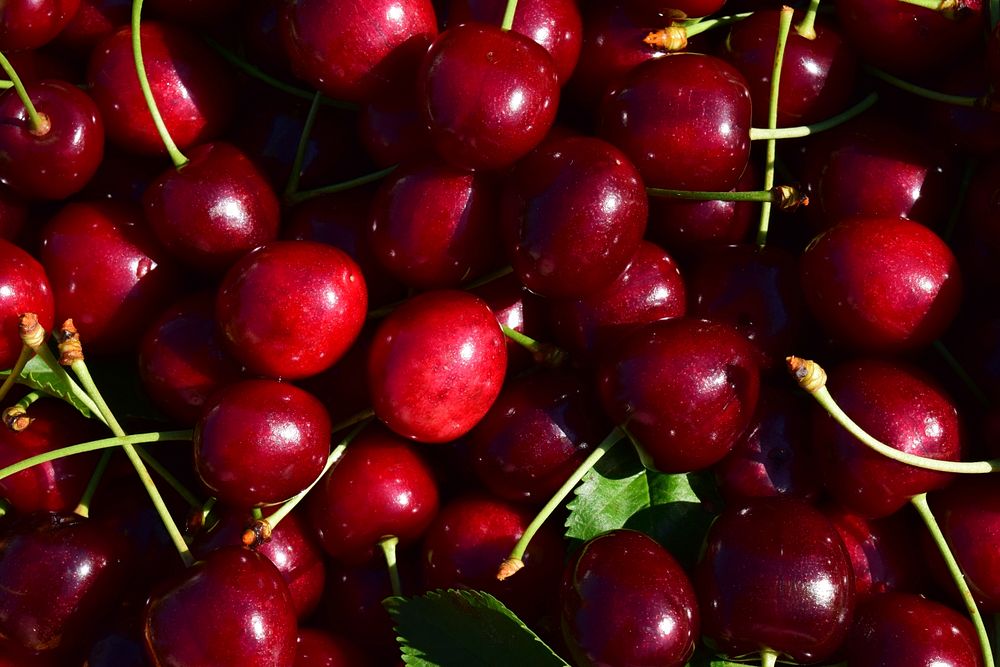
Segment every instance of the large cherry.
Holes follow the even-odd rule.
[[[504,379],[507,359],[505,338],[497,320],[486,304],[476,297],[464,292],[441,290],[416,296],[390,314],[377,329],[369,357],[368,372],[375,414],[391,429],[407,438],[425,442],[446,442],[466,434],[487,412],[499,393]]]
[[[295,661],[297,628],[295,613],[288,589],[278,570],[264,555],[239,547],[224,547],[210,553],[178,577],[166,583],[149,598],[144,615],[145,644],[155,663],[191,667],[287,667]]]
[[[28,312],[36,314],[41,325],[47,331],[51,330],[54,316],[54,302],[48,278],[42,266],[27,252],[10,242],[0,238],[0,369],[8,369],[14,366],[23,346],[18,330],[20,315]]]
[[[683,569],[669,552],[647,535],[631,530],[615,530],[589,540],[568,563],[564,571],[560,598],[563,634],[578,663],[588,665],[625,665],[654,664],[666,667],[682,667],[692,655],[699,636],[700,618],[694,590]]]
[[[647,457],[646,464],[663,472],[688,472],[708,467],[723,458],[751,422],[759,395],[759,377],[758,352],[748,340],[727,325],[685,318],[677,318],[649,324],[628,334],[616,345],[608,347],[599,365],[599,389],[604,408],[616,422],[627,426]]]
[[[81,4],[81,0],[11,0],[0,7],[0,51],[6,52],[37,48],[51,41],[73,18]]]
[[[491,25],[468,23],[448,29],[436,39],[424,57],[418,77],[418,98],[423,116],[430,128],[432,144],[439,155],[455,166],[466,169],[499,169],[511,165],[541,143],[554,122],[559,100],[559,80],[555,65],[546,50],[526,36]]]
[[[728,656],[740,656],[768,649],[799,663],[820,661],[833,655],[846,639],[854,604],[853,580],[850,560],[837,532],[820,512],[801,501],[785,497],[756,499],[727,507],[711,527],[694,578],[706,641],[714,649]]]

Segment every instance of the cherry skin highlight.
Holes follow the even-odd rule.
[[[48,278],[41,264],[24,250],[10,242],[0,238],[0,368],[7,369],[13,367],[23,346],[18,331],[20,314],[33,313],[38,317],[39,324],[47,331],[51,331],[54,315],[54,301]]]
[[[36,48],[44,45],[57,36],[64,27],[72,20],[79,9],[82,0],[8,0],[0,10],[0,51],[6,53]]]

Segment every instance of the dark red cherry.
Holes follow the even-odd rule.
[[[374,255],[385,269],[406,286],[419,289],[458,287],[461,283],[477,277],[493,266],[500,265],[496,224],[497,197],[495,181],[487,175],[457,169],[435,158],[426,159],[398,168],[382,185],[372,204],[368,239]]]
[[[366,315],[367,295],[364,279],[357,264],[343,251],[328,245],[306,241],[276,241],[260,247],[245,256],[230,269],[220,285],[216,305],[216,314],[228,351],[252,372],[273,377],[296,379],[310,376],[329,368],[346,352],[359,334]]]
[[[511,30],[527,36],[547,50],[555,64],[561,81],[564,85],[574,70],[581,49],[583,22],[576,2],[569,0],[526,0],[518,4]],[[448,26],[473,21],[495,25],[501,25],[506,4],[503,0],[451,0],[448,9]]]
[[[57,44],[88,53],[99,42],[109,36],[129,22],[131,4],[130,0],[80,0],[78,10],[73,17],[59,33]]]
[[[18,328],[20,315],[28,312],[36,314],[41,325],[46,331],[51,331],[54,315],[54,302],[48,278],[41,264],[21,248],[0,238],[0,368],[8,369],[13,367],[23,347]]]
[[[302,628],[298,632],[296,657],[294,667],[365,667],[371,663],[359,645],[341,635],[332,635],[323,631],[309,628]]]
[[[768,648],[793,661],[803,663],[821,661],[833,655],[846,639],[854,604],[853,580],[850,561],[838,534],[829,521],[817,510],[801,501],[785,497],[755,499],[726,508],[711,527],[694,578],[706,641],[711,648],[727,656],[744,656]]]
[[[156,592],[149,599],[144,614],[145,645],[156,664],[184,665],[190,667],[286,667],[294,663],[297,631],[295,614],[287,586],[275,566],[264,555],[239,547],[225,547],[214,551]]]
[[[626,425],[648,458],[648,463],[662,472],[688,472],[708,467],[724,457],[751,422],[759,395],[758,352],[748,340],[727,325],[684,317],[648,324],[630,333],[615,345],[608,348],[600,361],[598,376],[602,405],[615,422]]]
[[[329,412],[332,423],[337,424],[353,418],[361,412],[369,410],[372,404],[367,377],[367,366],[370,347],[374,331],[374,323],[364,328],[356,341],[336,363],[325,371],[300,380],[297,384],[319,398]]]
[[[829,335],[856,349],[867,351],[898,351],[919,349],[939,337],[951,323],[958,309],[962,287],[958,263],[948,246],[927,227],[908,220],[889,218],[854,218],[830,229],[813,239],[801,257],[802,288],[810,310]]]
[[[211,399],[195,429],[194,438],[195,468],[200,478],[219,500],[235,507],[245,508],[284,501],[305,488],[321,474],[330,448],[331,425],[326,410],[316,398],[295,386],[271,380],[247,380],[224,388]]]
[[[926,457],[945,460],[961,460],[962,443],[958,413],[954,401],[935,383],[915,370],[886,361],[864,360],[838,366],[829,370],[828,389],[845,413],[871,435],[886,444],[902,451]],[[813,414],[813,445],[826,488],[839,503],[863,516],[874,517],[886,516],[900,509],[913,495],[944,487],[954,475],[917,468],[894,461],[864,446],[816,405]]]
[[[23,228],[28,216],[27,206],[23,200],[6,187],[0,187],[0,239],[15,241]]]
[[[0,50],[5,53],[27,49],[34,49],[51,41],[73,18],[80,6],[82,0],[9,0],[0,7]]]
[[[173,139],[181,150],[217,136],[227,125],[233,109],[233,79],[223,62],[194,35],[178,27],[152,22],[142,22],[141,36],[144,65],[158,108]],[[165,149],[154,125],[139,86],[131,44],[131,29],[126,26],[97,45],[90,57],[87,78],[91,93],[103,116],[109,140],[124,150],[144,154],[163,154]]]
[[[873,667],[894,664],[916,667],[981,667],[982,655],[973,625],[965,616],[942,604],[916,595],[899,593],[886,593],[873,597],[859,607],[846,644],[846,659],[852,667]]]
[[[362,106],[358,114],[356,131],[360,142],[369,158],[381,168],[425,158],[432,150],[428,131],[420,111],[415,78],[401,82],[402,87],[385,91],[369,100]]]
[[[549,332],[547,312],[549,305],[547,301],[524,288],[519,279],[511,273],[507,275],[474,288],[471,292],[486,302],[500,323],[505,326],[539,341],[549,340],[551,336]],[[535,363],[532,353],[511,339],[507,339],[508,370],[513,371],[525,370]]]
[[[560,596],[563,635],[579,665],[626,665],[651,664],[680,667],[692,656],[699,636],[700,617],[694,590],[683,569],[669,552],[647,535],[631,530],[615,530],[589,540],[567,565],[564,571]]]
[[[424,57],[418,76],[418,99],[423,116],[430,129],[431,142],[436,152],[448,162],[462,169],[499,169],[509,166],[540,144],[554,123],[559,100],[559,80],[555,65],[548,53],[531,39],[513,31],[504,31],[494,25],[467,23],[447,30],[436,39]]]
[[[1000,150],[1000,119],[991,107],[992,103],[961,106],[928,100],[921,100],[926,109],[924,127],[928,123],[938,128],[952,151],[990,158]],[[947,94],[991,100],[992,91],[990,77],[978,53],[974,53],[970,58],[955,64],[945,72],[923,84],[929,88]]]
[[[622,3],[632,10],[644,12],[661,14],[666,18],[701,17],[714,13],[725,5],[725,0],[626,0]]]
[[[399,307],[383,321],[376,332],[369,357],[368,374],[375,414],[391,429],[404,437],[424,442],[447,442],[467,433],[487,412],[499,393],[503,382],[507,361],[505,337],[496,318],[484,302],[469,293],[443,290],[418,295]]]
[[[179,290],[180,274],[169,261],[164,262],[163,252],[154,242],[143,223],[141,211],[133,205],[109,201],[103,202],[69,204],[42,229],[40,258],[52,285],[58,322],[71,317],[89,351],[98,354],[113,354],[133,349],[149,320],[156,316],[163,304],[174,300]]]
[[[103,156],[105,125],[94,101],[78,88],[64,81],[48,80],[28,85],[27,92],[45,126],[37,131],[32,130],[25,107],[12,88],[0,97],[0,144],[5,147],[0,153],[0,180],[23,197],[34,199],[63,199],[81,190],[96,172]]]
[[[677,53],[638,65],[614,83],[601,104],[601,135],[622,150],[638,168],[646,186],[673,189],[724,191],[734,187],[747,166],[750,147],[751,102],[746,80],[733,66],[717,58],[699,54]]]
[[[500,223],[503,242],[516,274],[528,289],[548,297],[582,297],[608,286],[626,267],[637,250],[645,229],[648,203],[640,174],[625,155],[613,146],[597,138],[569,137],[550,141],[519,163],[506,183],[501,203]]]
[[[359,102],[368,99],[381,90],[403,82],[405,74],[415,59],[419,59],[437,33],[435,12],[430,0],[301,0],[284,4],[279,19],[279,26],[293,71],[299,76],[332,98]]]

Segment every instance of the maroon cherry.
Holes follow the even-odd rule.
[[[727,191],[736,185],[748,162],[750,146],[751,102],[746,80],[732,65],[711,56],[685,53],[679,53],[639,64],[611,86],[601,105],[601,134],[625,153],[638,168],[646,185],[659,188],[716,191]]]
[[[96,172],[103,156],[105,125],[94,101],[78,88],[63,81],[47,80],[34,84],[28,83],[26,90],[42,121],[42,128],[32,128],[25,106],[12,88],[0,97],[0,144],[5,148],[0,154],[0,180],[25,198],[63,199],[81,190]]]
[[[560,595],[563,634],[578,663],[590,665],[626,665],[651,664],[680,667],[692,656],[699,636],[699,612],[694,590],[683,569],[669,552],[648,536],[632,530],[615,530],[589,540],[565,567]]]
[[[830,335],[854,348],[867,351],[899,351],[916,349],[928,344],[944,332],[957,312],[962,289],[958,263],[948,246],[928,228],[909,220],[888,218],[855,218],[838,225],[814,238],[801,257],[802,287],[810,310]]]
[[[628,334],[616,345],[608,347],[600,362],[598,377],[601,399],[606,411],[617,423],[625,424],[655,468],[663,472],[688,472],[708,467],[723,458],[751,422],[759,395],[758,352],[748,340],[727,325],[685,318],[676,318],[649,324]]]
[[[817,510],[799,500],[778,497],[756,499],[726,508],[711,527],[694,576],[706,642],[715,650],[729,656],[740,656],[768,649],[799,663],[821,661],[833,655],[846,639],[854,603],[853,581],[850,561],[840,538],[830,522]]]
[[[359,334],[366,315],[367,295],[365,283],[358,266],[346,253],[334,247],[307,241],[276,241],[258,248],[245,256],[230,269],[220,285],[216,305],[216,314],[228,350],[250,370],[263,375],[293,379],[307,377],[327,369],[345,353]]]
[[[640,174],[625,155],[608,143],[595,138],[570,137],[550,141],[519,163],[506,184],[502,198],[500,221],[504,244],[515,272],[528,289],[548,297],[582,297],[607,286],[623,271],[637,250],[644,231],[648,210],[647,199]]]
[[[80,0],[79,9],[58,35],[58,44],[83,52],[89,52],[99,42],[127,24],[129,20],[131,4],[130,0]]]
[[[403,547],[419,540],[438,511],[438,493],[433,473],[409,443],[379,425],[367,429],[352,441],[343,457],[323,478],[309,496],[309,520],[327,553],[340,561],[359,564],[372,558],[378,550],[378,542],[388,536],[395,536]]]
[[[144,64],[157,106],[174,141],[181,150],[216,136],[226,127],[233,109],[233,80],[222,61],[193,35],[180,28],[152,22],[144,22],[140,31]],[[108,138],[122,149],[140,154],[164,154],[165,148],[152,120],[136,76],[130,28],[125,27],[103,41],[91,53],[87,78],[90,89],[105,121]]]
[[[6,187],[0,187],[0,239],[14,241],[18,236],[23,228],[28,216],[27,206],[23,200]]]
[[[370,664],[369,659],[358,645],[343,636],[332,635],[320,630],[308,628],[302,628],[298,632],[296,657],[294,667],[365,667]]]
[[[550,304],[544,299],[525,289],[517,277],[512,274],[507,275],[474,288],[471,292],[487,303],[501,325],[540,341],[550,340],[547,312]],[[535,363],[532,353],[508,337],[507,341],[508,371],[520,371],[532,367]]]
[[[54,316],[54,302],[48,278],[43,268],[33,257],[13,243],[0,239],[0,368],[8,369],[13,367],[23,346],[18,331],[20,315],[30,312],[36,314],[41,325],[47,331],[51,330]]]
[[[225,387],[211,399],[196,427],[194,435],[195,468],[202,481],[223,502],[241,508],[277,503],[288,499],[311,484],[322,472],[330,446],[331,425],[325,409],[315,397],[295,386],[270,380],[248,380]]]
[[[357,120],[357,135],[367,155],[380,168],[424,158],[432,151],[429,134],[420,111],[415,78],[408,83],[405,79],[401,85],[405,86],[402,90],[392,89],[376,96],[361,107]]]
[[[700,17],[715,13],[725,5],[725,0],[625,0],[623,4],[634,10],[650,13],[659,13],[669,18]]]
[[[384,320],[377,330],[370,353],[368,371],[375,414],[391,429],[404,437],[424,442],[447,442],[467,433],[487,412],[500,391],[506,368],[506,342],[498,321],[485,303],[476,297],[464,292],[442,290],[418,295],[397,309]]]
[[[424,118],[430,128],[432,145],[439,155],[454,166],[465,169],[499,169],[509,166],[540,144],[554,123],[559,100],[559,80],[555,65],[547,52],[528,37],[487,24],[467,23],[447,30],[436,39],[424,57],[418,77],[418,98]]]
[[[5,52],[36,48],[50,42],[73,18],[81,5],[81,0],[11,0],[0,7],[0,50]]]
[[[264,555],[239,547],[225,547],[212,552],[151,596],[144,611],[144,630],[146,647],[156,664],[184,665],[191,667],[286,667],[294,663],[296,648],[296,618],[288,589],[278,570]]]

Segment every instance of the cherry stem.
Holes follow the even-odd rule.
[[[534,360],[549,367],[557,367],[564,363],[566,356],[565,351],[553,344],[540,342],[505,325],[501,324],[501,328],[505,336],[532,353]]]
[[[106,471],[113,453],[112,449],[106,449],[103,452],[92,474],[77,506],[73,511],[78,515],[85,518],[89,518],[90,514],[89,512],[91,503],[94,495]]]
[[[339,183],[311,190],[298,192],[285,197],[286,203],[292,205],[321,196],[345,191],[376,182],[380,180],[394,171],[398,165],[393,165],[379,171]]]
[[[49,125],[48,121],[43,119],[34,106],[21,80],[16,73],[12,65],[2,52],[0,52],[0,66],[10,79],[10,84],[14,88],[26,111],[29,121],[29,130],[32,134],[41,135],[47,133]],[[11,86],[3,86],[8,89]]]
[[[900,2],[928,9],[933,11],[944,12],[952,12],[957,6],[956,0],[897,0]]]
[[[31,348],[46,365],[48,369],[60,377],[60,381],[65,383],[74,398],[84,404],[95,418],[106,424],[105,419],[95,403],[59,363],[50,348],[44,342],[44,330],[40,336],[41,342]]]
[[[695,23],[684,26],[685,31],[688,38],[707,31],[716,27],[727,26],[745,19],[752,16],[753,12],[745,12],[718,17],[710,19],[701,20]]]
[[[5,90],[14,87],[14,85],[13,81],[7,80],[0,80],[0,89]]]
[[[994,29],[1000,20],[1000,0],[989,0],[989,17],[991,29]]]
[[[777,123],[780,83],[784,54],[794,11],[791,7],[783,6],[780,12],[776,46],[773,64],[769,96],[768,119],[768,129],[773,130],[777,127]],[[774,185],[775,174],[776,142],[775,138],[769,138],[766,144],[766,149],[764,175],[764,190],[771,190]],[[771,201],[766,201],[761,204],[760,220],[756,239],[757,245],[761,247],[765,247],[768,232],[771,210]]]
[[[981,405],[983,408],[991,408],[991,403],[985,392],[981,389],[944,344],[939,340],[933,342],[934,349],[939,353],[945,362]]]
[[[929,506],[926,493],[922,493],[910,499],[912,504],[920,515],[932,536],[934,542],[945,561],[952,578],[957,587],[976,630],[984,660],[984,667],[994,667],[994,661],[988,635],[980,612],[963,573],[940,527]]]
[[[515,16],[518,3],[518,0],[507,0],[505,12],[502,20],[501,27],[502,30],[507,31],[511,30]]]
[[[938,92],[906,81],[889,73],[868,65],[863,65],[864,70],[873,76],[897,88],[923,98],[957,106],[976,108],[987,107],[991,106],[985,97],[976,97],[955,95]]]
[[[133,0],[131,18],[132,46],[135,65],[140,87],[156,129],[175,168],[179,169],[189,162],[188,158],[180,151],[170,135],[161,115],[153,95],[144,66],[141,45],[141,15],[143,0]]]
[[[15,432],[20,432],[26,429],[34,420],[27,412],[28,407],[44,395],[38,391],[31,391],[24,396],[13,405],[6,408],[0,413],[0,419],[7,428]]]
[[[350,427],[374,417],[374,409],[368,408],[348,417],[342,421],[334,425],[331,430],[332,433],[336,433]]]
[[[822,132],[831,129],[848,121],[859,115],[874,105],[878,98],[878,94],[873,92],[854,106],[828,119],[809,125],[774,129],[760,128],[751,128],[749,132],[751,141],[757,140],[801,138]]]
[[[205,505],[172,474],[169,470],[142,447],[136,447],[136,451],[148,467],[165,481],[192,509],[199,510]]]
[[[775,667],[777,661],[778,655],[776,652],[770,649],[762,649],[760,654],[761,656],[761,663],[762,667]]]
[[[561,505],[582,479],[607,452],[626,435],[621,428],[615,427],[588,455],[584,460],[542,508],[527,527],[507,558],[502,564],[497,574],[497,579],[501,581],[513,575],[524,567],[523,557],[531,540],[551,514]]]
[[[7,376],[0,388],[0,402],[4,399],[16,382],[30,359],[34,356],[34,352],[29,345],[23,344],[21,350],[13,368],[9,371]]]
[[[863,444],[892,460],[919,468],[948,473],[971,474],[984,474],[1000,470],[1000,460],[968,462],[940,460],[906,453],[883,443],[866,432],[841,409],[826,387],[826,373],[816,362],[792,356],[786,359],[788,370],[796,379],[800,387],[806,390],[828,413],[837,422]]]
[[[316,120],[322,94],[315,92],[302,129],[291,169],[284,193],[286,200],[294,196],[299,187],[302,169],[309,140]]]
[[[646,187],[647,194],[657,197],[704,201],[762,202],[770,202],[778,205],[781,210],[792,209],[808,203],[808,199],[800,194],[796,188],[786,185],[780,185],[767,190],[753,191],[690,191]]]
[[[263,510],[259,507],[255,507],[251,509],[251,514],[254,519],[258,521],[263,519]]]
[[[384,555],[390,579],[392,595],[398,597],[402,595],[402,591],[397,559],[396,549],[399,541],[396,536],[388,536],[381,539],[378,543]]]
[[[815,29],[815,21],[818,10],[820,4],[820,0],[811,0],[806,12],[801,22],[795,28],[797,34],[802,37],[809,40],[815,40],[817,36]]]

